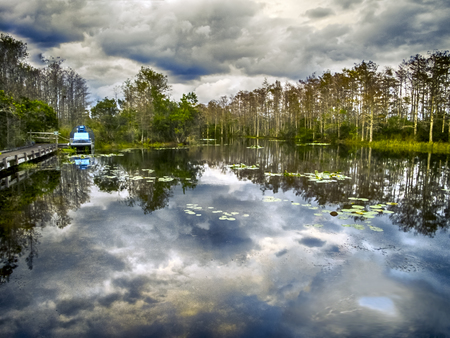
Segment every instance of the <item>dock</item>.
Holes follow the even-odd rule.
[[[23,148],[13,151],[0,154],[0,171],[7,169],[13,166],[43,157],[54,152],[58,150],[58,144],[36,144],[27,148]]]

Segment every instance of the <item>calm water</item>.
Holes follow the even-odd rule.
[[[450,337],[450,249],[449,245],[450,205],[450,187],[449,157],[423,154],[395,156],[366,149],[349,149],[330,147],[296,147],[277,142],[258,142],[262,149],[249,149],[250,142],[237,141],[229,145],[146,151],[135,149],[113,157],[98,156],[70,163],[55,158],[45,169],[30,174],[30,178],[0,192],[0,243],[1,263],[0,306],[0,334],[5,337],[131,336],[163,337]],[[307,177],[267,176],[264,172],[281,173],[339,172],[349,178],[330,183],[313,182]],[[241,163],[260,168],[236,170],[228,166]],[[341,212],[351,208],[359,213]]]

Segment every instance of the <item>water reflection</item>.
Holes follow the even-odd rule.
[[[449,187],[446,157],[394,157],[364,149],[324,148],[297,148],[279,143],[260,142],[262,149],[248,149],[243,142],[221,147],[200,147],[187,150],[132,151],[121,156],[93,158],[89,168],[83,171],[75,165],[65,165],[55,178],[57,184],[28,204],[36,207],[37,201],[45,201],[50,218],[40,223],[33,220],[33,230],[39,233],[39,258],[32,271],[27,271],[25,255],[16,255],[15,272],[2,287],[0,297],[1,318],[0,331],[11,336],[80,336],[151,336],[160,337],[189,336],[284,337],[399,336],[406,332],[411,336],[445,335],[450,332],[448,325],[450,289],[448,236],[438,229],[448,229],[448,223],[430,221],[421,210],[405,223],[396,217],[405,213],[407,201],[419,200],[420,186],[425,194],[418,206],[445,215],[450,200],[443,189]],[[397,202],[397,206],[388,206],[395,214],[378,214],[375,218],[362,221],[360,215],[352,215],[348,221],[331,216],[329,211],[351,207],[349,197],[368,197],[368,203]],[[313,172],[342,170],[352,179],[328,184],[316,184],[303,177],[266,177],[263,172]],[[382,232],[343,227],[343,223],[355,220],[380,227]],[[259,164],[260,170],[233,170],[227,166],[234,163]],[[262,202],[263,195],[279,197],[279,202]],[[30,253],[29,244],[15,240],[24,252]],[[53,220],[62,215],[68,220],[57,225]],[[26,228],[24,219],[17,219],[16,227]],[[161,182],[151,178],[165,176],[172,179]],[[429,195],[433,200],[433,207],[426,202]],[[11,193],[11,210],[16,210]],[[425,186],[440,189],[426,191]]]

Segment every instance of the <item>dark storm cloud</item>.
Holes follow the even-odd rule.
[[[96,15],[95,10],[89,10],[86,6],[86,1],[80,1],[36,0],[32,0],[25,3],[20,1],[9,2],[5,1],[0,1],[0,29],[4,31],[26,37],[29,41],[38,44],[42,47],[48,47],[57,46],[62,43],[74,41],[82,41],[84,32],[92,34],[96,28],[107,24],[104,17]]]
[[[309,10],[308,10],[305,12],[306,16],[310,18],[311,19],[318,19],[326,17],[334,14],[334,12],[331,8],[327,8],[320,7]]]
[[[247,1],[192,0],[160,2],[156,6],[147,1],[126,2],[78,1],[45,0],[13,1],[0,0],[0,30],[14,34],[18,34],[46,54],[47,48],[51,56],[67,48],[64,58],[79,58],[73,62],[79,66],[89,65],[82,76],[95,77],[91,74],[105,74],[101,67],[112,68],[112,60],[129,64],[147,65],[170,75],[172,81],[185,83],[191,80],[198,80],[207,75],[227,75],[236,70],[243,76],[265,76],[284,77],[296,80],[327,69],[340,70],[364,59],[396,65],[404,58],[433,49],[448,49],[450,45],[449,1],[400,0],[393,2],[381,2],[370,0],[335,0],[304,12],[310,21],[302,23],[291,18],[267,16],[265,9],[271,5]],[[111,85],[111,79],[100,75],[89,83],[93,86]],[[80,42],[79,46],[69,46],[71,42]],[[117,78],[117,82],[122,82],[125,78]],[[77,54],[84,47],[87,51]],[[126,71],[118,71],[121,77]]]
[[[140,62],[152,64],[177,76],[187,79],[197,78],[202,75],[228,72],[230,64],[244,57],[257,58],[261,53],[261,46],[256,46],[253,42],[254,32],[250,33],[247,27],[260,8],[252,2],[243,3],[234,1],[223,2],[215,1],[201,1],[199,2],[190,2],[190,6],[160,6],[156,8],[148,8],[143,15],[144,19],[131,31],[118,28],[112,28],[99,34],[98,39],[101,46],[107,54],[130,58]]]
[[[411,49],[411,55],[420,50],[446,49],[449,45],[450,29],[448,23],[448,17],[450,17],[450,3],[438,1],[424,3],[415,1],[400,3],[395,3],[380,11],[376,16],[369,7],[364,14],[358,29],[353,36],[355,41],[359,42],[362,50],[366,48],[376,56],[384,53],[388,53],[403,46],[407,48]]]

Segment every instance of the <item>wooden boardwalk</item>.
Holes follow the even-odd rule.
[[[38,167],[39,168],[35,168],[19,171],[14,173],[8,176],[2,177],[0,177],[0,191],[6,189],[7,189],[20,182],[28,178],[35,173],[42,170],[60,170],[59,168],[53,169],[49,169]],[[55,160],[53,159],[55,158],[50,157],[41,162],[40,165],[42,166],[43,164],[50,163]]]
[[[29,147],[14,151],[0,154],[0,171],[22,163],[42,157],[54,152],[58,149],[58,144],[36,144]]]

